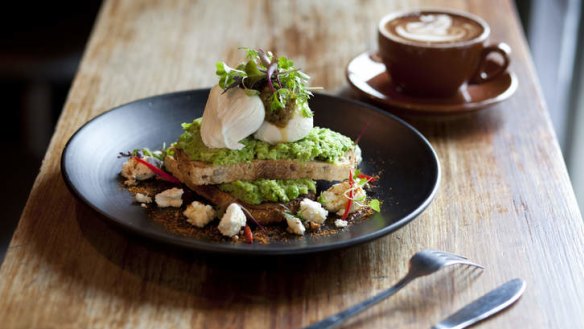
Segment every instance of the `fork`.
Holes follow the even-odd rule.
[[[452,265],[461,264],[480,269],[485,269],[480,265],[470,261],[465,257],[442,251],[428,249],[416,253],[409,259],[409,270],[407,274],[393,286],[362,302],[324,319],[305,328],[306,329],[329,329],[338,327],[348,319],[353,316],[359,314],[372,306],[393,295],[410,282],[419,277],[425,276],[434,273],[443,268]]]

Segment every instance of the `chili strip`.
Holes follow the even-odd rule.
[[[171,183],[177,184],[181,184],[181,183],[178,179],[159,168],[151,164],[145,160],[138,157],[134,157],[134,159],[140,163],[145,165],[146,166],[151,170],[159,177],[162,179]]]

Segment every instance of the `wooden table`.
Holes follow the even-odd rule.
[[[414,252],[428,247],[461,253],[488,267],[480,277],[453,272],[419,279],[395,296],[351,321],[346,328],[425,328],[462,305],[511,278],[520,277],[527,281],[528,289],[518,304],[503,314],[478,326],[484,328],[584,328],[584,227],[542,96],[512,0],[430,1],[146,1],[105,1],[57,128],[0,272],[0,321],[2,328],[297,328],[313,322],[361,300],[396,282],[407,271],[407,261]],[[428,137],[440,157],[443,176],[438,196],[424,214],[401,230],[371,243],[336,252],[288,258],[255,259],[214,257],[170,249],[127,235],[111,228],[70,194],[61,177],[59,162],[64,145],[74,131],[93,117],[117,105],[150,95],[213,85],[215,60],[223,59],[233,64],[241,58],[238,46],[263,47],[289,56],[314,77],[313,84],[325,87],[328,93],[346,93],[344,67],[352,57],[372,47],[376,21],[389,11],[419,6],[458,8],[481,15],[492,25],[494,40],[507,42],[513,49],[511,70],[519,76],[520,88],[510,100],[482,112],[452,120],[412,120],[413,124]]]

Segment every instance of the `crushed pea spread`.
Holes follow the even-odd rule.
[[[292,179],[286,180],[260,179],[255,181],[237,181],[218,185],[219,189],[230,194],[239,199],[247,203],[256,205],[265,202],[288,202],[297,198],[302,195],[308,194],[309,192],[316,193],[316,185],[315,181],[308,179]]]
[[[272,160],[289,159],[303,161],[323,161],[333,163],[342,157],[354,147],[354,143],[350,138],[326,128],[314,127],[306,137],[296,142],[282,143],[274,145],[249,137],[240,141],[245,147],[240,150],[234,150],[219,148],[209,148],[203,143],[200,132],[201,118],[197,118],[191,123],[183,123],[184,132],[177,141],[175,147],[182,149],[192,161],[200,161],[220,165],[234,164],[256,160]]]

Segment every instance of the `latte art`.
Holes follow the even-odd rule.
[[[404,16],[395,19],[387,23],[386,27],[388,32],[400,39],[413,42],[428,43],[450,43],[464,41],[473,39],[479,36],[483,31],[482,27],[477,23],[462,16],[439,13],[424,13],[424,14]]]
[[[448,15],[422,15],[419,22],[412,22],[396,27],[397,34],[404,38],[418,41],[435,42],[449,42],[463,39],[466,32],[462,27],[452,27],[452,18]]]

